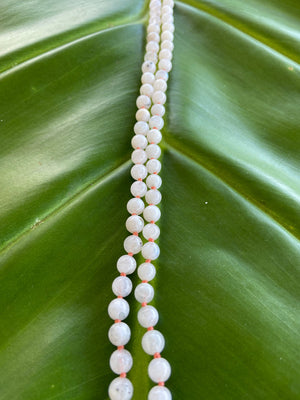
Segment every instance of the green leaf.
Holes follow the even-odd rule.
[[[171,363],[173,372],[168,384],[175,400],[297,400],[300,395],[300,341],[299,296],[300,292],[299,155],[299,6],[297,0],[241,1],[186,0],[175,5],[176,34],[173,68],[168,85],[167,115],[163,132],[162,179],[161,257],[157,263],[156,293],[154,303],[161,313],[158,328],[164,333],[167,343],[163,354]],[[5,0],[1,2],[0,105],[1,146],[0,151],[1,225],[0,272],[0,400],[86,400],[107,399],[107,388],[114,375],[109,370],[108,361],[113,348],[106,335],[112,320],[107,316],[107,306],[112,297],[111,282],[117,276],[116,261],[123,252],[122,244],[127,234],[124,225],[127,216],[126,203],[130,196],[130,146],[144,50],[147,4],[140,0],[28,1]],[[136,362],[128,375],[135,385],[134,400],[145,400],[151,384],[146,371],[150,357],[143,354],[139,341],[144,331],[136,322],[137,303],[130,295],[132,337],[129,346]]]

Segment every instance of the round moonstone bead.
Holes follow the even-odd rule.
[[[165,114],[165,107],[163,105],[159,104],[155,104],[151,107],[151,111],[152,115],[157,115],[161,117]]]
[[[165,359],[161,357],[162,358],[156,358],[152,360],[149,364],[148,369],[148,373],[151,380],[157,383],[160,382],[164,382],[169,379],[169,378],[171,374],[171,368],[169,362]]]
[[[164,50],[161,50],[159,54],[159,58],[160,60],[162,59],[166,59],[171,60],[172,58],[172,53],[171,51],[167,49],[162,49]]]
[[[160,7],[161,5],[161,1],[159,0],[152,0],[150,3],[150,9],[157,7]]]
[[[143,84],[140,89],[140,93],[143,95],[145,95],[149,97],[151,97],[154,91],[152,84],[146,83],[147,84]],[[142,109],[144,109],[143,107]]]
[[[162,14],[172,14],[173,12],[172,8],[168,5],[166,5],[164,4],[161,10]]]
[[[160,209],[155,205],[148,205],[144,210],[143,215],[145,220],[149,222],[155,221],[153,222],[155,222],[159,220],[161,215]]]
[[[130,279],[128,277],[124,276],[119,276],[113,281],[112,288],[113,291],[116,296],[120,296],[125,297],[129,295],[131,293],[132,289],[132,283]]]
[[[161,164],[159,160],[155,159],[150,159],[146,164],[147,172],[148,170],[149,174],[159,173],[161,169]]]
[[[150,108],[151,104],[151,102],[150,97],[143,95],[142,95],[138,97],[136,101],[137,108],[143,108],[143,107],[147,109]]]
[[[139,121],[135,123],[134,127],[134,131],[138,136],[138,134],[145,135],[147,134],[149,130],[149,126],[147,122],[141,121]]]
[[[152,52],[147,52],[144,57],[144,60],[147,61],[151,61],[155,63],[156,64],[157,62],[157,58],[158,60],[157,54]]]
[[[142,231],[144,226],[144,220],[140,216],[134,215],[132,216],[130,216],[126,221],[126,228],[129,232],[133,233],[134,232],[138,232],[138,233]]]
[[[172,41],[173,43],[174,37],[174,36],[172,32],[168,31],[164,31],[163,33],[162,31],[161,39],[162,41],[167,40]]]
[[[158,79],[162,79],[166,81],[168,80],[168,73],[166,71],[162,70],[158,70],[155,75],[155,78]]]
[[[110,317],[114,320],[124,320],[129,314],[130,309],[127,301],[121,298],[116,298],[111,301],[108,307],[108,313]]]
[[[156,189],[150,189],[146,194],[145,199],[146,197],[146,202],[151,205],[156,205],[160,203],[162,197],[160,191],[159,191]]]
[[[143,234],[144,238],[148,240],[151,239],[155,240],[159,237],[160,233],[160,229],[159,228],[156,224],[150,224],[152,223],[148,224],[143,228]]]
[[[144,197],[147,191],[147,186],[144,182],[140,181],[135,181],[131,186],[130,190],[133,196],[138,197]]]
[[[155,353],[159,353],[163,350],[165,345],[165,341],[164,337],[159,331],[155,330],[152,330],[145,333],[142,339],[142,346],[145,352],[150,355],[154,355]]]
[[[141,303],[150,303],[154,296],[154,290],[152,286],[150,284],[146,283],[142,283],[138,285],[137,286],[134,293],[135,295],[136,300]]]
[[[144,150],[140,149],[137,149],[132,152],[131,159],[134,164],[144,164],[147,160],[147,156]]]
[[[155,159],[159,158],[161,154],[161,150],[159,146],[156,144],[151,144],[147,146],[146,151],[145,149],[148,158],[151,159]]]
[[[151,41],[147,43],[146,47],[146,51],[149,52],[156,52],[156,54],[159,50],[159,46],[158,43],[154,41]],[[152,70],[151,72],[153,72]]]
[[[126,378],[123,378],[119,377],[115,379],[110,383],[109,390],[108,389],[110,399],[113,400],[129,400],[132,398],[133,394],[133,387],[131,382]]]
[[[143,244],[141,239],[137,236],[133,235],[129,236],[124,240],[124,248],[126,251],[126,252],[135,254],[139,253],[141,249]]]
[[[147,174],[147,169],[144,165],[140,164],[135,164],[131,169],[131,175],[135,180],[142,179],[142,180],[146,178]]]
[[[135,149],[139,148],[141,149],[145,149],[148,143],[147,138],[143,135],[137,134],[139,135],[134,135],[131,141],[132,147]],[[142,111],[146,111],[144,110],[139,110]]]
[[[150,114],[148,110],[144,109],[139,109],[136,113],[136,120],[138,121],[142,121],[147,122],[150,118]]]
[[[154,83],[155,79],[155,77],[153,73],[149,72],[145,72],[142,76],[141,78],[141,82],[144,84],[148,84],[152,85]]]
[[[150,61],[147,61],[142,64],[142,72],[144,73],[151,72],[149,73],[154,73],[156,69],[156,67],[154,63]]]
[[[160,91],[155,91],[152,96],[152,100],[154,104],[164,104],[166,101],[166,96],[164,92]],[[150,120],[151,122],[151,117]],[[166,61],[168,61],[167,59]],[[152,118],[154,118],[153,116]]]
[[[156,273],[156,270],[153,264],[149,263],[143,263],[139,266],[138,271],[138,275],[141,280],[151,281],[155,277]]]
[[[142,327],[147,328],[154,326],[157,324],[159,317],[157,310],[152,306],[147,305],[147,306],[141,308],[138,312],[138,313],[137,317],[139,322]]]
[[[158,33],[154,32],[150,32],[147,36],[147,41],[154,41],[159,42],[160,40],[160,35],[159,37]]]
[[[163,33],[164,31],[168,31],[172,33],[174,32],[175,28],[173,23],[171,23],[165,22],[167,23],[163,23],[162,28]]]
[[[130,199],[127,204],[127,209],[130,214],[134,214],[138,215],[142,213],[144,209],[144,203],[141,199],[135,198],[131,199]]]
[[[109,339],[112,344],[116,346],[123,346],[127,344],[130,339],[131,334],[129,326],[126,323],[122,322],[117,322],[119,323],[114,323],[110,328],[108,333]]]
[[[167,49],[171,51],[173,51],[174,47],[174,44],[170,41],[168,40],[166,40],[161,43],[161,48],[163,49]]]
[[[160,143],[161,139],[162,139],[162,135],[160,131],[156,129],[151,129],[147,134],[147,138],[149,143],[153,144],[157,144]]]
[[[158,189],[161,185],[162,182],[160,176],[155,174],[152,174],[148,176],[146,180],[146,183],[149,188],[154,188]]]
[[[149,24],[147,28],[147,31],[148,33],[153,32],[159,33],[160,32],[160,28],[158,24]]]
[[[152,116],[149,121],[149,125],[150,129],[156,129],[160,130],[164,125],[164,122],[162,118],[158,116]],[[158,92],[154,92],[153,97],[156,93],[160,93]],[[162,93],[164,92],[159,92]]]
[[[172,0],[164,0],[164,5],[167,5],[171,7],[174,7],[174,1]]]
[[[156,91],[160,91],[165,92],[167,88],[167,84],[166,84],[165,80],[161,79],[159,79],[155,81],[154,86],[154,90]],[[163,58],[167,58],[165,57],[160,57]],[[161,52],[160,53],[161,55]]]
[[[174,19],[173,15],[169,14],[163,14],[161,19],[162,23],[174,23]]]
[[[142,248],[142,254],[145,259],[148,259],[153,260],[157,259],[160,253],[160,251],[159,247],[156,243],[150,242],[149,242],[145,244],[144,245]]]
[[[161,59],[159,62],[159,68],[168,72],[172,69],[172,64],[170,60],[166,59]],[[153,97],[154,93],[152,96]]]
[[[134,272],[136,268],[136,260],[131,256],[128,255],[124,255],[120,257],[117,262],[117,268],[120,273],[130,274]]]
[[[160,20],[159,13],[156,12],[156,9],[155,12],[152,12],[150,13],[149,24],[160,24]],[[147,36],[147,42],[151,41],[151,40],[159,42],[159,35],[154,32],[150,32]],[[151,38],[153,37],[153,39],[150,40],[148,37],[151,33],[158,35],[158,40],[156,40],[157,38],[153,36],[151,36]]]
[[[133,362],[130,352],[124,349],[120,349],[113,352],[110,358],[110,366],[112,371],[117,374],[126,373],[131,369]]]
[[[154,386],[150,391],[148,395],[148,400],[172,400],[172,396],[170,391],[164,386]]]

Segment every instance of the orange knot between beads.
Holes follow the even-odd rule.
[[[142,302],[141,305],[143,307],[144,307],[148,304],[146,302]]]
[[[159,354],[158,352],[154,354],[154,358],[161,358],[160,352]]]
[[[164,386],[165,385],[164,382],[158,382],[159,387],[160,386]]]
[[[151,263],[151,259],[146,259],[145,262],[147,263]]]
[[[146,280],[142,280],[142,283],[148,283],[148,281]]]
[[[130,252],[127,254],[132,257],[134,255],[132,254],[134,253]],[[133,214],[131,215],[135,215],[137,214]]]
[[[122,345],[120,346],[118,346],[117,349],[119,350],[123,350],[124,348],[124,346]]]
[[[119,274],[122,276],[126,276],[126,273],[122,272]]]
[[[124,298],[121,296],[117,296],[117,298],[122,298],[120,299]]]
[[[122,321],[120,319],[116,319],[115,322],[116,323],[120,323]]]
[[[147,330],[150,331],[154,329],[152,325],[151,327],[148,327]]]
[[[154,239],[153,238],[149,238],[148,241],[150,242],[154,242]]]
[[[126,373],[124,372],[120,374],[121,379],[122,378],[126,378]]]

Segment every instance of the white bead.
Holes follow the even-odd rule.
[[[156,270],[153,264],[149,263],[143,263],[139,266],[138,271],[138,275],[141,280],[151,281],[155,277],[156,273]]]
[[[131,159],[134,164],[144,164],[147,160],[147,156],[144,150],[138,149],[137,149],[132,152]]]
[[[144,226],[144,221],[142,217],[135,215],[131,215],[133,216],[128,217],[126,221],[126,228],[129,232],[133,233],[136,232],[138,233],[142,231]]]
[[[162,79],[157,79],[159,80],[156,80],[153,86],[155,91],[160,91],[165,92],[167,88],[167,86],[166,82]],[[168,51],[167,49],[166,51]]]
[[[174,7],[174,1],[172,0],[164,0],[163,3],[165,5],[167,5],[171,7]]]
[[[144,84],[151,84],[151,86],[154,82],[155,80],[155,77],[153,73],[151,72],[146,72],[142,74],[141,81]]]
[[[151,380],[157,383],[162,382],[164,382],[169,379],[169,378],[171,374],[171,368],[169,362],[165,359],[161,357],[162,358],[156,358],[152,360],[149,364],[148,369],[148,373]]]
[[[157,206],[153,205],[148,205],[144,210],[143,215],[145,220],[149,222],[153,222],[151,221],[157,222],[160,218],[161,214],[160,210]]]
[[[147,177],[146,182],[147,186],[152,189],[153,188],[157,189],[161,186],[162,182],[162,181],[159,175],[153,174],[152,174]]]
[[[173,42],[174,38],[174,36],[172,32],[168,31],[164,31],[163,33],[162,31],[161,37],[161,41],[168,40]]]
[[[156,64],[158,59],[157,54],[152,52],[147,52],[144,57],[144,60],[147,61],[151,61],[155,63]]]
[[[155,6],[157,7],[152,7],[150,11],[150,13],[151,17],[156,16],[158,16],[156,17],[160,16],[161,11],[161,7],[159,6]],[[156,23],[158,23],[157,21]],[[150,25],[150,22],[149,23]]]
[[[141,249],[143,244],[141,238],[135,235],[130,235],[132,236],[128,236],[124,241],[124,248],[126,252],[135,254],[139,253]]]
[[[172,58],[172,53],[171,51],[167,49],[162,49],[164,50],[161,50],[159,54],[159,58],[160,60],[162,59],[166,59],[171,60]]]
[[[150,116],[150,112],[146,109],[139,109],[136,113],[136,120],[138,121],[142,121],[147,122],[149,120]]]
[[[154,89],[152,85],[153,84],[148,84],[143,84],[140,88],[140,92],[141,94],[146,96],[151,97],[154,91]]]
[[[154,355],[156,353],[161,353],[164,348],[165,344],[165,340],[164,337],[159,331],[155,330],[151,330],[147,332],[143,335],[142,342],[142,346],[145,352],[150,355]]]
[[[149,24],[147,28],[147,31],[148,33],[153,32],[159,33],[160,32],[160,28],[158,24]]]
[[[136,180],[140,179],[144,180],[147,175],[147,169],[144,165],[140,164],[135,164],[131,169],[131,174],[132,178]]]
[[[156,144],[151,144],[147,146],[146,151],[145,149],[148,158],[151,159],[155,159],[159,158],[161,154],[161,150],[159,146]]]
[[[137,317],[139,322],[142,327],[147,328],[154,326],[157,324],[159,317],[157,310],[152,306],[147,305],[147,306],[141,308],[138,312]]]
[[[161,20],[162,23],[172,23],[174,22],[174,18],[172,14],[163,14]]]
[[[120,349],[113,352],[110,358],[110,367],[113,372],[117,374],[126,373],[131,369],[133,362],[130,352],[124,349]]]
[[[127,204],[127,209],[130,214],[134,214],[138,215],[142,213],[144,209],[145,206],[143,201],[141,199],[137,198],[133,198],[129,200]]]
[[[121,298],[117,298],[113,300],[109,303],[108,309],[108,313],[110,317],[114,320],[124,320],[129,314],[130,309],[127,301]]]
[[[162,49],[166,49],[170,51],[173,51],[174,47],[174,45],[171,41],[167,40],[166,40],[161,43],[161,47]]]
[[[161,10],[162,14],[171,14],[173,13],[173,9],[168,5],[166,5],[164,4]]]
[[[174,32],[175,28],[173,23],[171,23],[165,22],[167,23],[163,23],[162,28],[163,33],[164,31],[168,31],[172,33]]]
[[[151,111],[152,115],[157,115],[161,117],[163,117],[165,113],[165,107],[163,105],[159,104],[155,104],[151,107]]]
[[[147,147],[148,142],[147,138],[143,135],[138,134],[138,135],[133,136],[132,141],[131,139],[131,144],[134,149],[139,149],[137,148],[144,149]],[[144,110],[139,110],[142,111],[146,111]]]
[[[140,181],[135,181],[131,186],[130,190],[132,195],[136,197],[144,197],[147,191],[147,186],[144,182]]]
[[[144,245],[142,248],[142,254],[145,259],[155,260],[156,259],[159,257],[160,251],[159,247],[156,243],[152,242],[149,242],[145,244]]]
[[[136,101],[137,108],[144,108],[142,107],[149,109],[151,105],[151,101],[150,97],[143,95],[142,95],[138,97]]]
[[[154,296],[154,290],[152,286],[150,284],[146,283],[140,283],[136,288],[134,293],[135,295],[136,300],[141,303],[150,303]]]
[[[133,394],[133,387],[131,382],[126,378],[123,378],[119,377],[115,379],[110,383],[109,390],[108,389],[110,399],[113,400],[129,400],[132,398]]]
[[[146,51],[149,52],[156,52],[156,54],[159,50],[159,46],[158,43],[154,41],[151,41],[147,43],[146,47]],[[153,72],[155,71],[150,71]]]
[[[117,322],[119,323],[114,323],[110,328],[108,334],[109,339],[112,344],[116,346],[122,346],[127,344],[130,339],[131,334],[129,326],[126,323],[122,322]]]
[[[150,391],[148,395],[148,400],[172,400],[172,396],[170,391],[164,386],[154,386]]]
[[[136,268],[136,260],[131,256],[128,255],[124,255],[120,257],[117,262],[117,268],[120,273],[130,274],[134,272]]]
[[[163,128],[164,124],[163,118],[158,116],[152,116],[149,121],[149,126],[151,129],[155,129],[159,130]],[[159,92],[156,92],[153,94],[157,93]]]
[[[161,59],[159,62],[159,68],[168,72],[172,69],[172,64],[170,60],[166,59]]]
[[[154,32],[150,32],[147,36],[147,41],[153,41],[158,42],[160,41],[160,37],[158,33]],[[150,23],[152,22],[150,17],[149,21]],[[153,20],[153,22],[157,22],[155,21]]]
[[[150,130],[147,134],[147,138],[149,143],[152,144],[157,144],[161,141],[162,137],[162,135],[160,131],[156,129],[152,129],[154,130]]]
[[[158,174],[159,173],[161,169],[161,165],[160,161],[155,159],[152,159],[148,161],[146,165],[148,173],[150,174],[154,174],[154,173]]]
[[[147,61],[142,64],[142,72],[145,73],[149,72],[150,73],[154,73],[156,69],[156,67],[154,63],[150,61]]]
[[[134,126],[134,130],[135,134],[140,134],[145,135],[147,134],[149,130],[149,126],[147,122],[141,121],[137,121]]]
[[[168,80],[168,76],[169,76],[167,72],[163,70],[158,70],[155,75],[155,78],[158,79],[162,79],[166,81]]]
[[[151,15],[148,22],[150,24],[160,24],[160,15],[157,13],[152,13],[149,15]],[[147,36],[147,41],[154,41],[159,42],[159,35],[155,32],[150,32]],[[156,40],[157,38],[153,36],[151,36],[151,40],[149,35],[157,35],[158,36],[158,40]],[[149,36],[149,39],[148,37]]]
[[[148,240],[151,239],[155,240],[159,237],[160,233],[160,229],[159,228],[156,224],[150,223],[151,224],[147,224],[143,229],[143,234],[144,238]]]
[[[155,7],[161,7],[161,1],[159,0],[152,0],[149,5],[150,9],[151,9]]]
[[[119,276],[113,281],[112,286],[113,293],[117,296],[125,297],[129,295],[131,293],[132,289],[132,283],[130,279],[128,277],[124,276]]]
[[[155,205],[159,204],[161,201],[162,196],[161,195],[160,190],[159,192],[156,188],[155,190],[152,189],[147,192],[145,197],[148,204]]]
[[[166,101],[166,96],[164,92],[160,91],[155,91],[152,96],[152,100],[154,104],[164,104]]]

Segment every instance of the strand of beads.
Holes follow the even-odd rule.
[[[146,137],[150,132],[149,125],[150,113],[148,110],[151,105],[151,97],[154,91],[153,84],[155,80],[154,73],[156,69],[157,57],[159,49],[159,41],[161,4],[160,0],[151,1],[150,8],[150,17],[149,21],[145,61],[142,66],[142,85],[140,89],[140,95],[137,99],[136,123],[134,127],[134,136],[131,143],[134,150],[132,153],[131,158],[134,165],[131,169],[131,175],[135,181],[131,186],[131,192],[134,197],[127,202],[127,210],[131,215],[126,222],[126,228],[132,234],[125,239],[124,246],[127,254],[120,257],[117,262],[117,268],[121,275],[113,281],[112,289],[117,298],[111,301],[108,308],[109,316],[115,321],[109,331],[109,338],[112,344],[117,345],[117,350],[112,353],[110,360],[110,367],[114,373],[121,375],[112,381],[109,387],[109,396],[111,400],[131,400],[133,393],[133,387],[129,379],[126,378],[126,374],[131,368],[133,363],[131,355],[124,347],[130,339],[130,328],[126,323],[122,322],[129,314],[129,303],[123,298],[129,295],[132,290],[132,281],[126,276],[134,272],[136,268],[136,262],[132,255],[139,253],[142,247],[142,241],[138,235],[144,229],[144,221],[140,216],[145,208],[144,202],[140,199],[144,197],[147,191],[147,186],[143,181],[146,177],[148,172],[146,166],[144,165],[148,158],[145,149],[148,145],[148,141]]]
[[[135,296],[142,306],[138,313],[138,320],[141,326],[148,329],[142,340],[142,346],[145,352],[154,357],[148,366],[148,373],[151,380],[158,384],[150,390],[148,400],[172,400],[171,392],[164,385],[166,380],[170,377],[171,369],[169,362],[160,356],[165,344],[164,336],[153,327],[158,323],[159,315],[155,307],[147,304],[154,298],[154,289],[148,282],[155,278],[156,270],[151,261],[157,259],[160,253],[159,246],[154,242],[160,236],[160,228],[155,224],[161,217],[160,209],[156,206],[161,202],[161,194],[159,190],[162,183],[159,173],[162,165],[158,159],[162,153],[158,144],[161,140],[161,131],[164,124],[163,117],[165,113],[165,108],[168,73],[172,69],[173,34],[174,30],[173,17],[173,10],[174,4],[173,0],[163,0],[163,6],[161,10],[161,42],[158,67],[153,85],[151,116],[149,120],[149,130],[147,137],[149,143],[145,150],[149,160],[146,165],[149,174],[146,180],[148,188],[145,198],[148,205],[143,212],[144,220],[149,223],[143,227],[143,237],[149,241],[142,246],[142,254],[146,261],[138,267],[138,275],[142,282],[135,288]],[[152,45],[152,40],[148,38],[147,50],[153,49],[153,55],[147,53],[152,62],[157,62],[157,46]],[[148,28],[159,31],[160,27],[158,20],[152,20]],[[149,7],[158,8],[159,0],[152,0]]]

